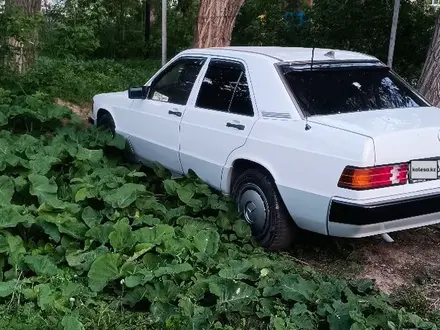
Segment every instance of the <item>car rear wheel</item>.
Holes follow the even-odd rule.
[[[239,212],[243,215],[244,219],[250,226],[254,237],[259,244],[269,251],[278,251],[285,250],[290,247],[293,242],[296,233],[298,229],[291,218],[284,204],[273,180],[267,172],[257,169],[248,169],[238,176],[233,186],[232,195],[237,204]]]

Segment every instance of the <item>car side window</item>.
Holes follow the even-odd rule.
[[[249,116],[253,116],[254,114],[245,67],[239,62],[224,60],[216,60],[210,61],[206,74],[202,83],[196,103],[196,107],[207,109],[220,111]]]
[[[152,82],[148,95],[148,99],[182,105],[186,105],[194,84],[202,67],[206,60],[206,58],[187,57],[188,58],[182,58],[177,60],[168,67]]]

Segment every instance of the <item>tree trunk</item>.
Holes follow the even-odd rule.
[[[27,37],[19,36],[9,36],[9,46],[12,52],[10,59],[7,60],[9,68],[20,73],[24,73],[35,61],[37,53],[38,39],[38,29],[34,27],[31,31],[27,31]],[[6,10],[12,7],[18,8],[23,10],[23,12],[26,16],[30,16],[39,14],[41,10],[41,0],[6,0]]]
[[[200,5],[198,15],[198,20],[195,33],[195,47],[199,48],[218,47],[229,46],[231,41],[232,32],[235,24],[236,17],[240,9],[246,0],[200,0]]]
[[[424,65],[419,83],[419,90],[422,95],[431,103],[435,106],[440,106],[440,15],[437,19],[434,35],[432,39],[431,44],[429,48],[427,58]]]
[[[11,4],[23,9],[25,14],[27,15],[31,15],[39,13],[41,10],[41,0],[10,0]]]

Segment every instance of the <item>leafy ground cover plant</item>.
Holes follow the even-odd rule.
[[[171,180],[169,173],[159,166],[150,171],[135,165],[125,164],[120,155],[125,143],[122,139],[91,127],[86,128],[70,110],[49,103],[45,95],[19,96],[0,89],[0,303],[0,328],[5,329],[275,329],[436,329],[436,325],[400,308],[395,308],[387,297],[376,291],[372,280],[347,281],[317,274],[311,269],[293,263],[287,255],[266,253],[252,243],[248,226],[238,216],[232,203],[210,189],[193,175]]]

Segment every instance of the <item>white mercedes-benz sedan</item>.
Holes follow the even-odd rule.
[[[186,174],[190,169],[209,185],[234,199],[258,242],[268,250],[281,250],[290,246],[299,228],[327,235],[343,237],[363,237],[440,223],[440,188],[439,171],[440,149],[440,109],[431,106],[413,89],[376,58],[358,53],[339,50],[272,47],[225,47],[182,51],[162,68],[143,86],[122,92],[99,94],[94,97],[91,120],[95,125],[107,127],[125,138],[137,160],[147,165],[157,161],[174,174]]]

